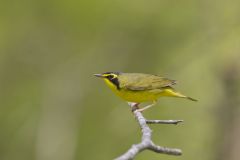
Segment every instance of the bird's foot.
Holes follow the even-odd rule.
[[[138,105],[140,104],[138,103],[132,102],[128,102],[128,104],[131,108],[132,112],[134,112],[139,109]]]

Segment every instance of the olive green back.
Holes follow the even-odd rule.
[[[162,88],[174,85],[176,82],[175,80],[171,80],[166,78],[155,75],[146,74],[138,73],[121,73],[118,77],[118,79],[120,83],[120,88],[125,89],[136,91],[148,90],[157,89],[162,89]]]

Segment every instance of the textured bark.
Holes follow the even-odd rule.
[[[134,159],[134,157],[142,151],[147,149],[155,152],[158,153],[173,155],[180,156],[182,153],[180,149],[170,148],[159,146],[155,144],[154,143],[151,138],[152,134],[152,130],[149,128],[148,124],[176,124],[180,122],[182,122],[182,120],[147,120],[145,119],[140,111],[138,111],[138,107],[137,104],[133,103],[129,103],[129,104],[131,107],[132,111],[134,114],[136,119],[140,126],[142,134],[142,139],[140,143],[132,145],[132,147],[126,152],[122,155],[115,159],[116,160],[130,160]]]

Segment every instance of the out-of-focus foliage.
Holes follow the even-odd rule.
[[[240,1],[213,1],[201,0],[191,1],[145,0],[131,1],[127,0],[51,1],[44,0],[38,1],[13,1],[1,0],[0,9],[0,160],[106,160],[115,158],[127,150],[133,143],[137,143],[140,139],[140,131],[126,103],[114,95],[100,80],[93,77],[94,73],[109,71],[139,72],[163,75],[179,81],[177,88],[188,95],[200,100],[196,103],[180,99],[162,98],[157,105],[144,113],[148,119],[184,119],[184,124],[176,126],[152,125],[154,132],[154,141],[160,145],[181,148],[184,154],[180,157],[162,155],[147,151],[140,154],[136,159],[195,160],[235,160],[239,159],[240,142],[238,137],[240,130],[239,124],[240,70]]]

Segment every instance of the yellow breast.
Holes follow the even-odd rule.
[[[125,100],[129,102],[138,102],[136,103],[145,102],[156,101],[160,96],[164,96],[160,94],[162,93],[162,91],[158,90],[160,91],[132,91],[124,89],[122,89],[118,90],[117,87],[106,79],[104,79],[107,85],[112,89],[114,93]]]

